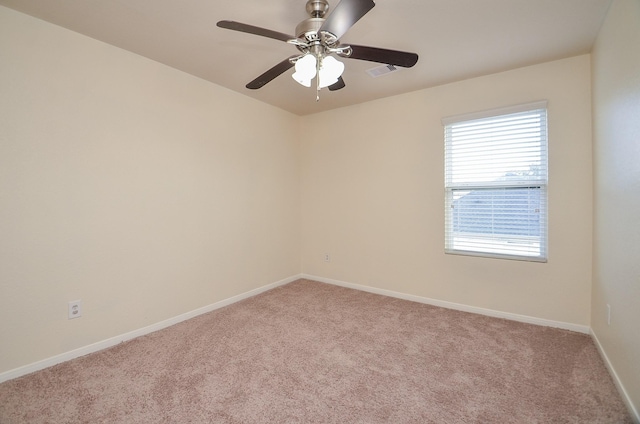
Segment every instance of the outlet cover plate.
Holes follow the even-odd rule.
[[[82,316],[82,305],[81,300],[77,300],[75,301],[70,301],[68,304],[68,319],[71,319],[78,318]]]

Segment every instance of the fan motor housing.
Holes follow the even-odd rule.
[[[324,18],[308,18],[297,25],[295,32],[296,33],[296,37],[305,39],[311,41],[318,39],[318,31],[322,26],[325,20]]]

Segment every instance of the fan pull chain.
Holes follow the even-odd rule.
[[[319,56],[316,62],[316,102],[319,102],[320,96],[319,98],[320,89],[319,84],[320,74],[320,70],[321,64],[320,66],[321,59]]]

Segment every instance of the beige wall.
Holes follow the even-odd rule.
[[[590,57],[586,55],[464,81],[302,118],[301,131],[302,247],[303,272],[310,275],[482,308],[586,326],[590,321],[592,222],[590,68]],[[530,102],[548,99],[550,172],[549,195],[549,263],[537,263],[448,255],[444,255],[443,117]],[[319,124],[325,125],[325,131],[312,130]],[[323,253],[330,253],[330,263],[323,260]]]
[[[635,407],[636,411],[640,410],[640,161],[640,0],[614,0],[608,16],[601,30],[592,55],[593,78],[594,154],[594,190],[595,198],[594,231],[594,267],[592,313],[591,326]],[[607,325],[607,304],[611,305],[611,324]]]
[[[299,155],[296,116],[151,61],[10,10],[0,8],[0,372],[131,331],[300,273],[299,250]],[[83,299],[83,318],[67,320],[67,301]]]

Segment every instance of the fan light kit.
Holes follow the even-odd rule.
[[[293,79],[305,87],[311,87],[311,83],[315,78],[316,100],[318,102],[320,89],[327,87],[332,92],[346,87],[342,76],[345,65],[333,56],[376,62],[394,66],[411,67],[417,63],[418,55],[413,53],[349,44],[341,44],[339,40],[354,24],[376,5],[372,0],[341,0],[330,14],[324,18],[330,8],[326,0],[307,0],[306,9],[310,16],[296,27],[295,36],[233,21],[224,20],[217,23],[219,27],[266,37],[286,42],[293,45],[299,50],[299,54],[289,57],[268,70],[245,86],[250,89],[259,89],[283,73],[295,66],[295,71],[292,75]]]
[[[296,72],[292,74],[292,78],[303,86],[311,87],[311,80],[318,76],[317,80],[318,88],[323,88],[337,83],[344,70],[344,64],[331,56],[327,56],[317,59],[313,54],[307,53],[295,62],[295,68]]]

